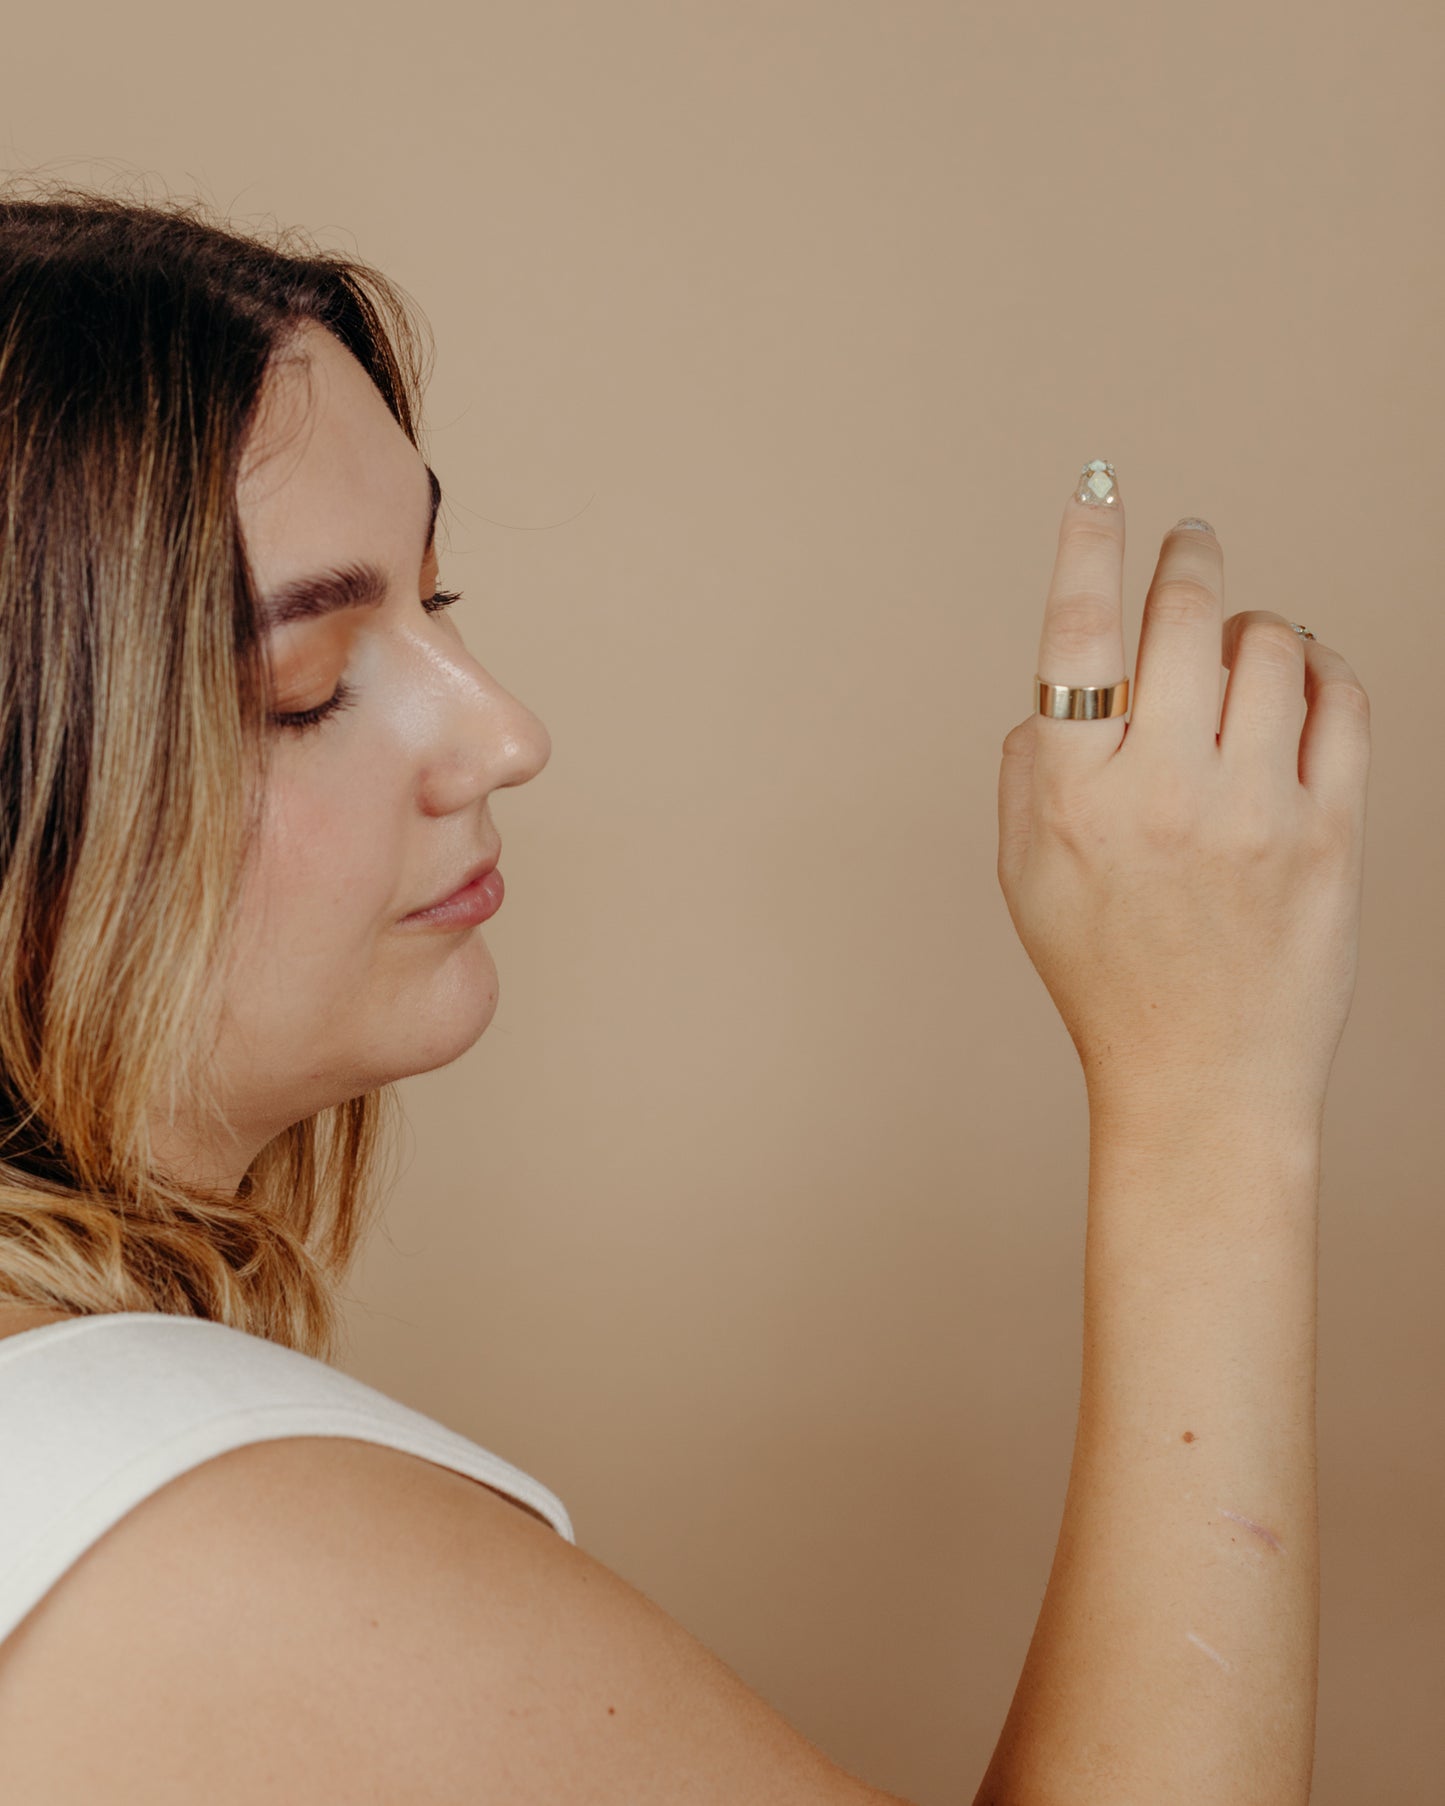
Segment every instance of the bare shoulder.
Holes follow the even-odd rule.
[[[514,1806],[753,1802],[793,1806],[908,1806],[843,1771],[647,1597],[502,1494],[414,1456],[348,1438],[309,1437],[247,1445],[190,1470],[147,1499],[90,1549],[0,1649],[0,1733],[10,1797],[61,1806],[313,1805],[319,1799],[456,1806],[505,1798]]]

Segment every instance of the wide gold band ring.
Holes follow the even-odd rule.
[[[1035,675],[1036,712],[1049,718],[1062,719],[1091,719],[1114,718],[1127,713],[1130,681],[1127,676],[1110,686],[1082,687],[1050,683]],[[1316,636],[1305,626],[1291,621],[1290,626],[1303,638],[1315,640]]]
[[[1127,676],[1112,685],[1099,687],[1079,687],[1050,683],[1036,676],[1036,712],[1054,719],[1089,719],[1118,717],[1127,712],[1130,682]]]

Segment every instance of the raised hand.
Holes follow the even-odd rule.
[[[1368,696],[1344,658],[1269,610],[1223,616],[1223,547],[1207,523],[1194,521],[1166,533],[1145,604],[1130,717],[1052,718],[1034,712],[1005,738],[999,781],[999,880],[1019,937],[1058,1007],[1083,1062],[1092,1103],[1131,1110],[1139,1097],[1241,1096],[1317,1118],[1354,990],[1371,732]],[[1126,675],[1121,609],[1125,516],[1111,466],[1087,466],[1064,511],[1041,633],[1038,675],[1052,685],[1111,686]],[[1220,715],[1221,665],[1230,673]]]

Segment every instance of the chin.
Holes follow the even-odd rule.
[[[421,1073],[452,1062],[476,1043],[491,1022],[499,1000],[499,978],[490,951],[475,927],[436,971],[420,996],[404,995],[410,1033],[397,1036],[397,1047],[412,1046],[414,1062],[408,1064],[408,1072]]]

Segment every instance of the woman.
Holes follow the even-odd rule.
[[[6,1128],[0,1186],[0,1744],[9,1801],[58,1802],[755,1800],[842,1806],[897,1800],[835,1766],[654,1605],[575,1546],[564,1506],[532,1476],[332,1369],[336,1285],[360,1239],[390,1081],[452,1061],[486,1029],[497,995],[481,922],[501,899],[490,792],[535,776],[550,755],[546,728],[471,656],[445,611],[433,534],[439,487],[417,449],[422,372],[404,305],[379,273],[334,254],[237,235],[193,206],[141,207],[71,189],[26,197],[0,193],[0,639],[5,778],[0,1054]],[[1319,1616],[1313,1395],[1316,1214],[1324,1092],[1354,988],[1369,750],[1367,697],[1342,657],[1273,612],[1223,617],[1221,544],[1194,518],[1165,535],[1145,609],[1130,722],[1122,627],[1123,508],[1112,465],[1092,460],[1064,507],[1031,713],[1003,742],[998,873],[1014,922],[1081,1055],[1091,1114],[1083,1391],[1058,1553],[1021,1680],[976,1803],[1305,1801],[1309,1797]]]

